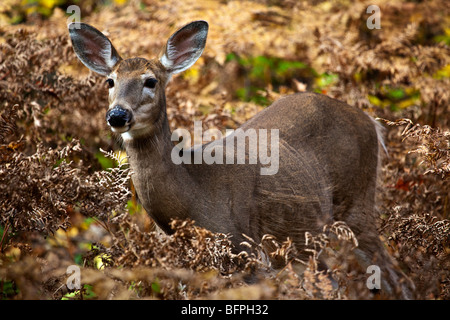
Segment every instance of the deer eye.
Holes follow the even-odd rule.
[[[107,83],[109,88],[113,88],[114,86],[114,80],[109,78],[109,79],[106,80],[106,84]]]
[[[158,80],[154,78],[149,78],[147,79],[146,79],[144,83],[144,87],[151,88],[151,89],[155,88],[156,84],[157,84]]]

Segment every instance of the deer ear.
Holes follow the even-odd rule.
[[[198,59],[201,55],[204,49],[208,32],[208,23],[205,21],[194,21],[175,32],[169,39],[165,47],[160,56],[160,61],[170,73],[179,73],[191,67]]]
[[[99,31],[88,24],[80,23],[72,23],[68,25],[70,36],[74,50],[81,62],[90,69],[95,72],[105,76],[111,73],[114,66],[122,59],[119,55],[108,38]]]

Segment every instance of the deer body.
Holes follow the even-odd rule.
[[[162,116],[160,130],[153,137],[124,141],[131,166],[135,173],[132,178],[139,197],[144,206],[163,230],[170,232],[169,223],[172,218],[191,218],[204,227],[214,231],[233,234],[236,246],[242,241],[242,233],[259,240],[263,234],[269,233],[281,238],[296,235],[295,240],[303,242],[304,231],[319,231],[324,224],[337,220],[355,219],[354,223],[349,224],[357,230],[368,231],[362,220],[372,219],[377,161],[377,134],[373,122],[363,112],[325,96],[311,93],[304,93],[285,97],[261,112],[240,128],[266,129],[277,128],[281,122],[280,139],[280,163],[283,164],[276,175],[261,175],[259,165],[237,165],[217,164],[205,165],[187,164],[175,165],[170,159],[173,145],[167,119]],[[348,139],[336,141],[331,137],[342,134],[343,129],[347,131]],[[354,179],[370,173],[373,180],[369,182]],[[358,194],[368,195],[358,204],[356,198]],[[369,146],[376,146],[371,150],[356,152]],[[306,125],[301,125],[301,119],[309,119]],[[365,172],[368,165],[373,172]],[[351,211],[355,211],[356,217],[351,217]],[[319,150],[329,150],[325,154]],[[359,131],[362,126],[364,132]]]
[[[170,232],[169,223],[172,218],[189,218],[195,220],[197,224],[212,231],[230,234],[237,248],[246,234],[257,241],[265,234],[271,234],[282,240],[289,236],[299,248],[303,246],[305,231],[320,232],[324,225],[344,220],[355,234],[359,242],[357,253],[362,265],[366,266],[376,262],[387,266],[386,277],[392,282],[398,279],[378,237],[374,207],[378,160],[379,138],[375,122],[360,110],[326,96],[312,93],[302,93],[283,97],[242,125],[241,129],[279,129],[279,170],[274,175],[260,175],[261,164],[176,164],[171,161],[171,154],[174,147],[167,118],[164,90],[172,74],[180,72],[190,67],[200,56],[205,45],[208,26],[205,21],[196,21],[182,28],[172,35],[158,59],[150,60],[139,58],[123,60],[106,37],[94,28],[84,24],[73,24],[69,26],[73,46],[80,60],[92,70],[108,77],[110,106],[107,115],[107,120],[113,131],[121,134],[133,173],[132,178],[138,197],[146,210],[164,231]],[[216,141],[188,150],[192,155],[221,141]],[[235,137],[231,135],[224,138],[226,143]]]

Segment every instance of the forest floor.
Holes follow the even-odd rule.
[[[192,20],[207,20],[210,27],[205,52],[193,67],[172,79],[167,89],[167,112],[171,128],[193,129],[194,121],[201,120],[204,128],[236,128],[281,96],[304,91],[319,92],[346,102],[363,110],[386,126],[386,145],[388,153],[381,166],[378,205],[380,238],[402,271],[415,283],[415,299],[450,299],[450,146],[449,118],[450,86],[450,8],[446,0],[418,1],[295,1],[291,0],[217,1],[113,1],[108,4],[95,0],[84,1],[73,8],[69,1],[7,1],[0,5],[0,296],[4,299],[366,299],[391,298],[364,290],[365,282],[352,281],[356,267],[346,260],[349,237],[333,244],[330,228],[322,234],[312,234],[307,248],[311,255],[302,274],[295,273],[293,263],[298,249],[287,239],[248,241],[249,252],[236,255],[227,236],[196,227],[191,221],[173,221],[174,234],[161,234],[137,201],[123,156],[105,121],[105,112],[108,106],[105,79],[92,73],[78,61],[71,45],[66,25],[80,14],[81,21],[95,26],[110,38],[123,57],[156,57],[174,31]],[[284,262],[286,266],[277,272],[271,271],[260,252],[264,245],[273,247],[272,258]],[[325,252],[340,262],[326,270],[317,268],[318,252]],[[81,270],[81,289],[68,288],[74,270]],[[379,7],[380,29],[371,28],[377,21],[376,11],[366,11],[373,3]]]

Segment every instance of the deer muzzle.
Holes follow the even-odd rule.
[[[125,109],[118,105],[108,111],[106,115],[106,120],[108,124],[112,129],[115,132],[125,132],[129,130],[132,119],[132,114],[129,110]]]

